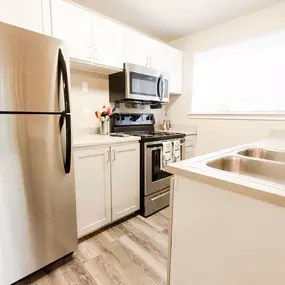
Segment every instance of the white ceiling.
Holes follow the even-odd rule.
[[[169,41],[227,21],[234,18],[242,16],[275,4],[282,0],[74,0],[82,5],[86,6],[116,20],[133,27],[145,33],[161,39],[165,41]]]

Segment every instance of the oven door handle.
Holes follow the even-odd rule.
[[[150,144],[152,145],[147,145],[147,148],[158,148],[163,147],[163,144]]]
[[[157,196],[153,198],[151,198],[152,203],[153,202],[161,198],[170,194],[169,191],[166,192]]]
[[[163,168],[163,145],[162,143],[159,143],[155,144],[147,145],[147,151],[150,152],[157,150],[161,150],[160,159],[160,170],[164,169]]]

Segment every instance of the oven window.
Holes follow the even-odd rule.
[[[172,175],[162,170],[161,169],[161,149],[157,149],[152,151],[152,182],[154,182],[167,177],[168,177]]]
[[[153,76],[146,75],[133,72],[130,72],[130,88],[131,94],[142,95],[149,96],[154,97],[152,96],[157,96],[157,84],[158,78]]]

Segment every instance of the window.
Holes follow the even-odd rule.
[[[212,114],[229,113],[277,113],[285,111],[285,32],[281,32],[263,37],[232,45],[196,54],[194,58],[194,71],[193,86],[192,113],[208,113]]]

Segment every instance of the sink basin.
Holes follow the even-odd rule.
[[[280,184],[285,184],[285,165],[271,162],[263,160],[259,160],[249,159],[245,157],[233,156],[227,156],[207,163],[208,166],[217,169],[228,172],[240,174],[268,181]]]
[[[255,148],[251,148],[253,149],[247,149],[240,152],[238,153],[241,155],[249,157],[257,158],[275,161],[282,162],[284,162],[285,164],[285,152],[282,152],[270,150]]]

